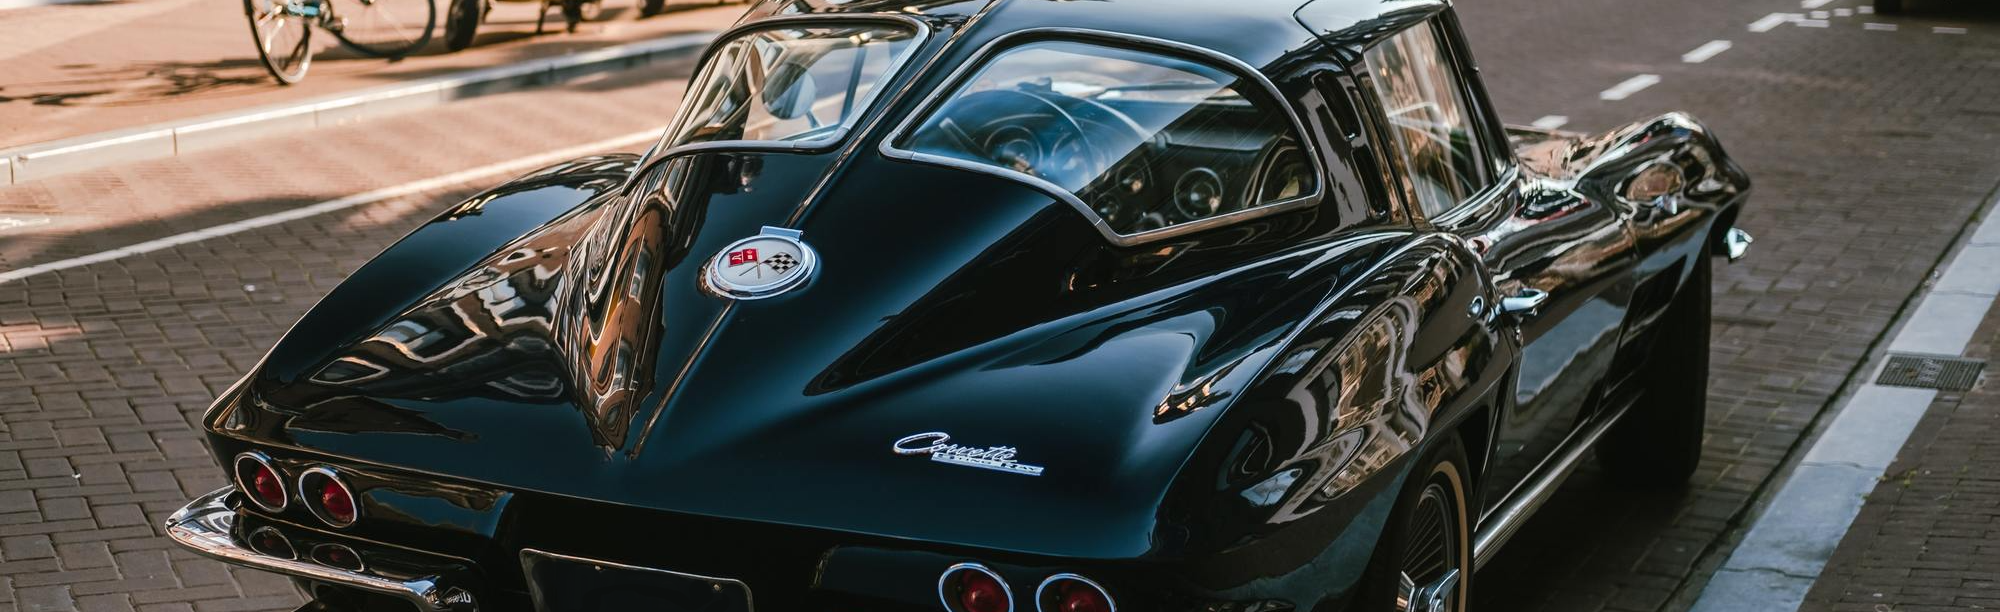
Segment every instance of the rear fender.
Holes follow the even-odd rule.
[[[639,158],[629,153],[581,158],[545,167],[478,194],[448,208],[411,232],[345,279],[302,318],[269,357],[260,375],[293,382],[303,370],[330,357],[323,352],[349,344],[359,338],[326,336],[361,333],[379,328],[380,323],[415,305],[449,279],[456,278],[530,234],[568,223],[587,223],[633,171]]]

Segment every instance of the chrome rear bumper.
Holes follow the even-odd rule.
[[[330,566],[310,554],[301,557],[288,539],[286,547],[294,552],[290,555],[259,551],[243,540],[235,528],[239,514],[225,502],[234,489],[226,487],[197,498],[168,518],[164,526],[171,539],[199,554],[237,565],[325,583],[365,590],[402,599],[427,612],[476,612],[478,606],[471,592],[452,581],[448,575],[413,573],[362,562],[370,555],[354,552],[357,569]]]

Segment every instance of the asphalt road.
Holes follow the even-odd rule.
[[[1634,0],[1469,0],[1459,9],[1502,117],[1592,132],[1678,108],[1709,122],[1757,181],[1743,224],[1759,237],[1749,261],[1719,269],[1709,435],[1701,473],[1686,491],[1631,491],[1605,482],[1594,468],[1583,469],[1477,580],[1481,610],[1679,610],[1691,599],[1772,473],[1901,309],[2000,172],[2000,8],[1917,4],[1914,16],[1859,15],[1857,0],[1730,0],[1685,0],[1670,7]],[[187,423],[331,285],[416,223],[492,178],[357,201],[322,215],[275,224],[241,222],[452,173],[503,175],[507,161],[657,129],[670,114],[684,84],[669,65],[551,91],[514,93],[454,104],[433,111],[0,188],[0,269],[17,270],[233,223],[233,233],[197,242],[153,242],[143,253],[42,274],[0,286],[0,610],[289,610],[297,596],[270,575],[228,570],[170,547],[157,533],[157,522],[188,497],[224,484]],[[1766,16],[1801,12],[1804,26]]]

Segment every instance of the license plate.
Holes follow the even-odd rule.
[[[751,598],[748,586],[740,581],[585,559],[529,549],[522,552],[523,568],[536,609],[541,612],[751,612]]]

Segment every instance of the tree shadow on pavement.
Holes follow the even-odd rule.
[[[247,85],[270,82],[260,63],[255,58],[223,60],[210,62],[139,62],[113,67],[103,67],[92,64],[75,64],[61,67],[72,77],[58,80],[0,85],[0,104],[21,103],[45,106],[120,106],[205,97],[226,93]]]

